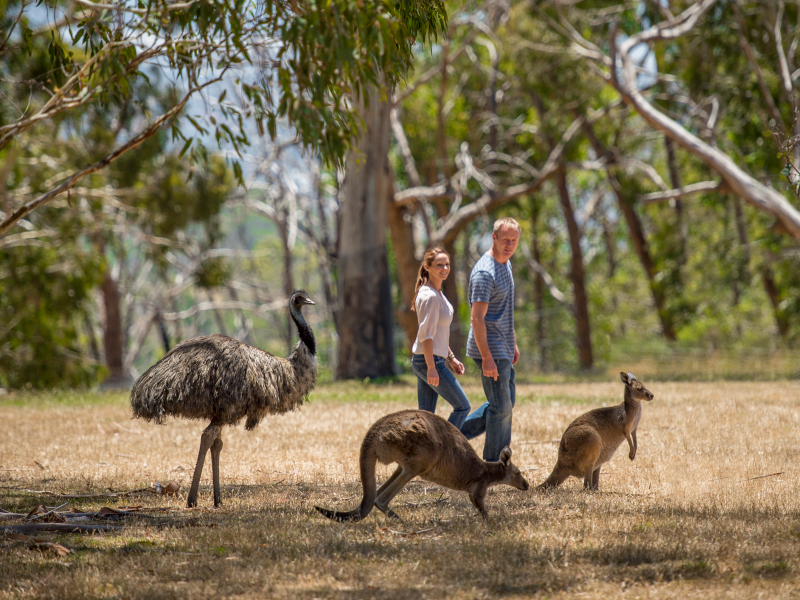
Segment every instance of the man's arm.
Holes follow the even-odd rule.
[[[488,345],[488,341],[487,330],[485,322],[485,317],[488,311],[489,302],[473,302],[471,309],[471,323],[473,330],[474,338],[481,355],[482,365],[482,372],[484,376],[497,380],[499,377],[498,369]]]

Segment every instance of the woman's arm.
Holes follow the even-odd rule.
[[[421,342],[422,346],[427,368],[427,383],[431,386],[436,387],[439,385],[440,381],[439,375],[435,365],[434,358],[433,347],[434,343],[432,337]]]

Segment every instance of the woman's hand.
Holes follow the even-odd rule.
[[[465,372],[465,365],[454,356],[448,359],[448,364],[452,371],[458,375],[463,375]]]
[[[433,387],[438,387],[440,382],[440,378],[437,370],[434,365],[434,367],[429,367],[427,371],[427,384]]]

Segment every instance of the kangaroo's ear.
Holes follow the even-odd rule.
[[[620,372],[620,377],[622,382],[627,385],[629,382],[628,373],[624,372]]]
[[[501,451],[499,461],[507,465],[510,461],[512,454],[511,448],[507,446]]]

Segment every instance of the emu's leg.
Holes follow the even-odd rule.
[[[223,446],[223,442],[221,438],[221,429],[220,433],[211,446],[212,469],[213,481],[214,507],[218,507],[221,506],[221,495],[219,469],[219,457]]]
[[[214,441],[219,435],[221,427],[212,423],[202,432],[199,452],[188,497],[187,507],[196,507],[200,480],[204,464],[205,456]]]

